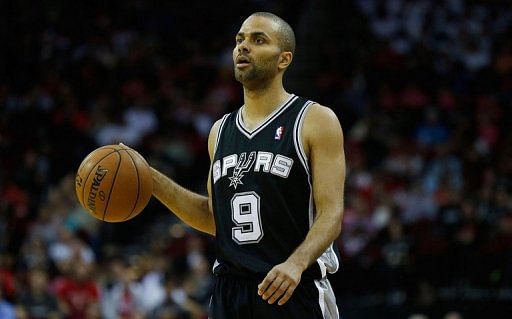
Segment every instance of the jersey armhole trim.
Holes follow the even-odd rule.
[[[229,114],[225,114],[222,118],[221,123],[220,123],[216,138],[216,142],[215,143],[213,153],[213,157],[214,159],[215,155],[218,145],[220,141],[220,137],[223,129],[223,127],[226,121]]]
[[[299,113],[295,122],[294,126],[293,137],[294,141],[295,149],[300,160],[308,176],[310,176],[310,171],[307,157],[304,150],[302,138],[301,134],[305,116],[307,109],[316,102],[310,101],[306,101]]]

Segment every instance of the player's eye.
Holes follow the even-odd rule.
[[[257,44],[263,44],[264,43],[264,39],[262,38],[256,38],[256,40],[255,40]]]
[[[236,44],[239,44],[243,42],[243,39],[241,38],[236,38],[235,42],[236,40]]]

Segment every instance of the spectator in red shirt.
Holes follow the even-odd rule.
[[[91,269],[89,265],[81,261],[77,261],[71,268],[71,276],[58,279],[55,285],[55,291],[59,299],[65,304],[66,318],[71,319],[82,319],[89,315],[93,309],[99,309],[98,305],[99,301],[99,289],[97,283],[91,279]]]
[[[15,281],[13,272],[11,271],[12,263],[12,256],[5,254],[4,255],[0,254],[0,287],[3,291],[5,298],[12,301],[14,297],[15,291]]]

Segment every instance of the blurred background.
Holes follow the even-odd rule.
[[[342,256],[342,268],[331,277],[343,318],[460,319],[509,316],[512,303],[512,8],[509,1],[417,0],[342,0],[163,1],[0,1],[0,319],[21,318],[206,318],[212,279],[210,270],[214,256],[212,239],[183,225],[154,199],[141,215],[126,223],[108,224],[93,219],[79,206],[74,193],[74,175],[83,157],[98,146],[122,141],[138,150],[150,163],[193,191],[205,193],[208,170],[207,135],[214,120],[242,105],[241,87],[233,78],[231,55],[235,34],[245,17],[255,11],[272,11],[287,20],[297,32],[297,54],[285,82],[288,90],[333,108],[343,125],[348,169],[343,230],[338,242]]]

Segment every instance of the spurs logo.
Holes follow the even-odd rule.
[[[228,178],[230,182],[229,187],[232,186],[236,189],[237,185],[243,185],[241,179],[251,170],[257,174],[264,173],[268,173],[283,178],[288,178],[294,162],[292,158],[279,154],[274,154],[270,152],[262,151],[254,151],[249,154],[248,159],[245,152],[240,154],[232,154],[225,156],[221,159],[215,161],[212,168],[213,183],[216,183],[224,177]],[[231,177],[227,176],[231,171],[229,170],[234,170]]]
[[[242,153],[238,159],[238,161],[233,171],[233,176],[229,177],[230,183],[229,187],[233,186],[236,189],[238,185],[243,185],[243,182],[241,180],[244,176],[244,174],[248,172],[252,167],[255,161],[256,152],[254,151],[249,154],[248,158],[246,155],[246,152]]]

